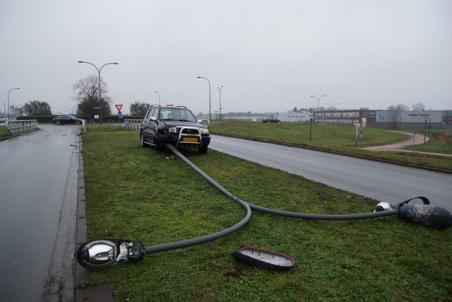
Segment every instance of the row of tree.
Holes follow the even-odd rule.
[[[78,102],[77,111],[77,115],[85,117],[89,119],[93,117],[96,114],[101,114],[105,116],[111,115],[111,100],[107,93],[107,85],[101,78],[101,97],[99,100],[99,82],[97,76],[92,75],[80,80],[72,86],[75,93],[75,98]],[[36,100],[26,102],[23,107],[23,114],[30,116],[52,116],[51,106],[47,102]],[[144,116],[150,106],[150,104],[139,102],[137,101],[130,105],[130,114],[136,116]]]
[[[75,93],[75,98],[78,102],[77,111],[77,115],[90,119],[96,114],[100,114],[103,116],[111,115],[111,100],[107,93],[107,85],[102,79],[100,80],[101,88],[99,86],[99,79],[97,75],[91,75],[78,81],[78,82],[72,86]],[[35,100],[34,101],[30,101],[24,105],[24,114],[32,116],[48,116],[52,114],[50,105],[46,102]],[[130,105],[130,114],[134,116],[144,116],[150,106],[150,104],[137,101]],[[409,106],[402,104],[388,106],[388,110],[400,112],[401,111],[409,110]],[[414,111],[420,111],[425,110],[425,106],[422,102],[413,104],[411,109]],[[294,107],[293,112],[308,110],[306,111],[314,111],[314,108],[300,108]],[[101,98],[99,98],[99,88],[100,90]],[[331,110],[335,110],[334,106]]]

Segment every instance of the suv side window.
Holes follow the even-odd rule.
[[[155,108],[152,112],[150,116],[156,118],[157,119],[158,114],[159,110],[158,106],[157,108]]]
[[[147,112],[145,116],[144,120],[148,120],[150,116],[150,114],[153,109],[152,106]]]

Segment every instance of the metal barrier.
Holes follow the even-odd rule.
[[[124,127],[128,130],[134,131],[135,130],[140,130],[142,124],[142,120],[140,119],[124,119]]]
[[[6,126],[8,130],[12,136],[15,136],[30,132],[38,129],[38,124],[37,120],[16,120],[14,121],[6,121]]]

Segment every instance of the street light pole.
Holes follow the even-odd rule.
[[[7,115],[9,121],[10,118],[10,92],[14,90],[20,90],[20,88],[16,87],[18,88],[12,88],[8,90],[7,99]]]
[[[120,64],[117,62],[112,62],[103,64],[99,69],[95,64],[87,61],[83,61],[79,60],[78,63],[83,64],[88,64],[94,67],[98,73],[98,89],[99,107],[101,107],[102,108],[101,103],[101,72],[104,67],[108,65],[116,65]],[[102,123],[102,112],[99,113],[101,113],[101,125]],[[102,111],[102,109],[101,108],[100,111]]]
[[[156,93],[158,95],[159,105],[161,105],[161,97],[160,93],[156,90],[153,92]]]
[[[222,118],[222,114],[221,116],[222,108],[222,103],[221,105],[222,97],[222,89],[225,87],[222,85],[216,88],[219,90],[219,119],[221,122]]]
[[[211,121],[211,84],[210,80],[206,77],[199,76],[196,78],[201,79],[201,78],[205,79],[208,83],[209,91],[209,124]]]
[[[327,97],[327,95],[323,95],[319,97],[317,96],[310,96],[311,98],[315,98],[317,101],[317,111],[319,111],[319,107],[320,99],[324,97]]]

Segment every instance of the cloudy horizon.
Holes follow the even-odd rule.
[[[92,66],[76,63],[82,59],[100,65],[107,62],[119,62],[119,65],[107,66],[102,72],[102,77],[108,86],[108,95],[114,104],[123,103],[127,114],[131,103],[138,101],[150,103],[158,103],[156,90],[160,92],[162,102],[188,106],[194,112],[208,112],[208,86],[206,81],[196,76],[208,77],[212,83],[212,112],[218,109],[218,86],[224,85],[222,92],[223,111],[281,112],[296,107],[314,107],[318,104],[310,95],[327,95],[319,105],[332,104],[341,109],[361,108],[384,109],[391,105],[422,103],[429,109],[452,109],[452,0],[341,1],[160,1],[62,1],[54,0],[32,1],[0,1],[0,107],[2,111],[9,87],[21,87],[11,94],[11,104],[18,105],[31,100],[47,101],[55,112],[72,112],[77,104],[72,86],[81,79],[96,73]]]

